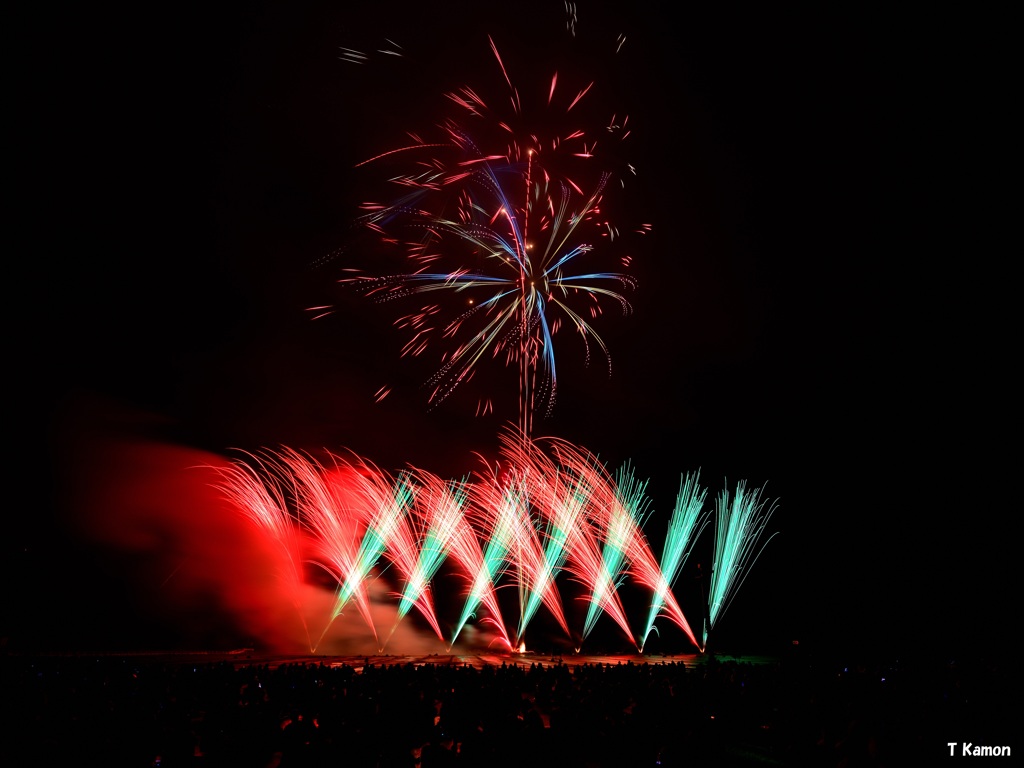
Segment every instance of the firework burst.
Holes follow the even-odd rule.
[[[411,134],[411,141],[370,158],[359,165],[389,168],[388,181],[402,191],[386,202],[366,202],[358,222],[389,250],[396,249],[403,263],[396,271],[351,270],[339,282],[379,302],[397,302],[406,308],[394,323],[407,334],[402,356],[434,355],[438,366],[426,382],[430,407],[442,403],[492,359],[518,371],[519,429],[529,436],[536,410],[548,414],[555,405],[558,380],[555,337],[569,331],[580,340],[587,364],[598,349],[611,370],[611,356],[596,326],[608,307],[626,315],[632,311],[628,295],[637,285],[628,270],[632,258],[627,234],[647,230],[647,224],[625,233],[607,215],[607,194],[634,172],[618,150],[630,133],[627,117],[610,114],[595,124],[588,124],[594,81],[567,85],[557,72],[522,94],[493,37],[489,39],[495,69],[500,75],[500,96],[484,99],[479,90],[467,85],[444,94],[457,113],[438,124],[427,137]],[[491,392],[478,398],[477,415],[495,410]],[[325,316],[331,308],[316,307],[316,317]]]

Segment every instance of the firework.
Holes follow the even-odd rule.
[[[696,475],[683,475],[659,561],[643,531],[651,512],[647,488],[628,463],[613,474],[589,451],[558,438],[534,439],[534,414],[553,409],[559,385],[555,338],[570,333],[580,339],[586,364],[598,349],[612,370],[610,352],[597,330],[608,307],[630,314],[630,232],[610,220],[611,195],[634,171],[606,147],[629,137],[628,117],[612,114],[595,123],[586,112],[596,99],[595,82],[568,84],[557,73],[522,90],[516,83],[515,64],[488,38],[501,85],[497,97],[468,84],[443,95],[454,114],[356,165],[386,172],[389,193],[364,204],[356,223],[380,245],[368,270],[347,265],[340,283],[373,300],[400,307],[394,324],[408,335],[402,357],[437,356],[435,371],[426,381],[431,408],[442,403],[489,364],[517,370],[519,422],[501,435],[500,460],[465,479],[450,482],[416,467],[392,475],[357,457],[320,460],[289,450],[246,458],[222,475],[224,492],[287,556],[289,584],[302,584],[304,566],[318,569],[334,582],[334,598],[317,644],[328,635],[336,619],[353,604],[383,649],[413,608],[449,651],[474,619],[493,633],[491,643],[522,650],[532,621],[543,608],[579,650],[605,614],[640,652],[661,618],[677,626],[695,647],[706,648],[708,634],[747,576],[772,509],[740,484],[733,500],[725,490],[717,505],[713,567],[702,643],[696,637],[674,591],[696,541],[711,522]],[[389,584],[397,611],[387,635],[377,633],[368,588],[377,579]],[[637,631],[622,599],[626,582],[650,592]],[[462,585],[455,611],[434,585],[452,576]],[[483,388],[476,414],[493,413],[492,391]],[[353,49],[343,49],[341,59],[361,65],[371,58]],[[407,53],[390,39],[378,54],[403,58]],[[332,314],[330,305],[313,308],[317,318]],[[575,6],[566,27],[575,36]],[[378,402],[391,392],[386,385],[377,391]]]
[[[604,204],[610,181],[633,172],[604,163],[597,144],[616,143],[628,136],[628,119],[612,115],[594,127],[586,127],[583,107],[593,82],[568,89],[555,74],[531,92],[540,107],[526,106],[493,38],[490,47],[506,91],[503,97],[487,101],[478,90],[466,85],[445,95],[458,114],[437,126],[432,135],[379,154],[359,165],[399,165],[388,178],[403,191],[391,201],[364,203],[360,223],[404,255],[406,266],[397,272],[353,272],[339,281],[380,302],[398,301],[412,307],[395,321],[409,335],[401,355],[415,357],[440,349],[440,365],[426,383],[431,407],[442,403],[487,361],[495,359],[519,371],[519,429],[529,436],[536,408],[554,408],[558,377],[554,339],[561,329],[571,330],[581,340],[587,363],[593,347],[600,349],[611,368],[609,351],[594,325],[609,304],[627,315],[632,310],[626,294],[636,283],[626,270],[631,259],[621,229],[608,219]],[[493,411],[493,402],[487,397],[478,403],[477,414]],[[328,308],[316,307],[316,317],[324,316]]]
[[[429,587],[430,582],[448,556],[452,548],[466,541],[466,526],[463,510],[466,494],[462,484],[444,481],[432,474],[421,470],[413,470],[408,481],[415,489],[415,517],[420,532],[415,541],[402,540],[397,542],[395,561],[404,564],[402,569],[406,576],[406,585],[401,595],[395,627],[415,604],[441,640],[445,639],[438,623]]]
[[[687,561],[694,542],[709,522],[709,513],[702,510],[706,492],[698,486],[699,473],[682,477],[674,510],[669,522],[660,565],[660,575],[653,591],[653,598],[643,636],[644,642],[649,633],[655,629],[655,622],[674,586],[680,571]]]
[[[480,539],[468,516],[463,515],[450,542],[450,557],[457,565],[460,573],[467,583],[465,601],[460,615],[452,631],[449,648],[455,643],[467,622],[475,613],[480,605],[484,605],[490,614],[484,620],[492,625],[497,632],[500,643],[510,650],[514,647],[504,623],[495,587],[497,582],[506,570],[508,561],[506,556],[508,536],[495,523],[501,524],[507,518],[500,513],[494,516],[476,516],[485,523],[480,532],[486,543],[481,547]],[[471,485],[464,491],[469,496],[480,499],[480,494],[474,490],[480,486]],[[483,509],[492,509],[492,504],[477,505]],[[496,508],[500,510],[506,509],[500,501]]]
[[[283,449],[279,466],[287,470],[293,482],[296,517],[311,534],[310,562],[327,572],[338,584],[332,610],[319,637],[319,642],[350,602],[354,601],[358,611],[376,638],[377,630],[374,624],[367,587],[368,581],[382,557],[387,544],[394,536],[393,530],[404,528],[406,499],[396,500],[389,477],[368,463],[357,460],[347,461],[332,455],[329,467],[289,449]]]
[[[254,464],[238,461],[226,467],[214,467],[220,480],[214,486],[242,512],[267,539],[274,543],[282,554],[285,566],[279,577],[289,594],[296,596],[293,605],[302,621],[305,634],[311,651],[315,647],[310,636],[301,602],[298,598],[299,588],[303,581],[303,535],[297,519],[291,512],[282,480],[291,475],[286,467],[272,455],[262,456],[245,454]]]
[[[625,578],[625,570],[638,528],[638,520],[631,516],[639,508],[621,504],[623,491],[630,493],[628,486],[617,482],[631,476],[629,467],[624,467],[614,481],[603,464],[591,454],[565,441],[552,441],[558,465],[573,478],[572,489],[574,496],[588,505],[587,521],[574,532],[572,548],[566,570],[585,588],[583,598],[587,603],[587,611],[580,638],[581,642],[590,634],[602,613],[608,613],[632,644],[632,633],[618,591]]]
[[[457,482],[411,467],[394,476],[359,458],[330,455],[322,461],[289,449],[257,456],[247,454],[221,473],[220,489],[267,538],[287,553],[288,569],[279,575],[292,587],[304,582],[303,563],[318,569],[337,584],[331,610],[323,617],[323,628],[312,650],[326,639],[335,620],[353,603],[383,649],[413,607],[449,651],[473,617],[494,634],[491,642],[510,650],[524,648],[530,624],[543,606],[577,650],[585,643],[603,613],[613,619],[625,641],[641,650],[659,618],[675,624],[698,649],[706,646],[708,633],[732,601],[762,548],[757,547],[774,507],[739,483],[734,497],[724,490],[718,499],[708,617],[702,641],[695,636],[675,594],[676,582],[697,540],[710,523],[697,473],[683,476],[659,562],[643,531],[651,512],[645,483],[638,480],[630,463],[613,474],[589,452],[558,438],[530,439],[510,428],[502,436],[501,460]],[[382,636],[373,622],[368,586],[378,579],[387,579],[397,608],[393,626]],[[650,601],[640,621],[634,621],[622,600],[621,587],[628,582],[649,592]],[[466,585],[453,615],[450,595],[437,595],[433,585],[441,577],[456,577]],[[581,625],[565,607],[570,596],[586,605]],[[509,604],[499,596],[506,589],[516,596],[516,619],[508,621]]]
[[[473,501],[475,522],[484,540],[481,565],[477,570],[477,583],[495,585],[503,575],[511,574],[519,599],[521,627],[530,581],[529,574],[535,573],[542,558],[540,543],[529,512],[530,493],[525,476],[510,467],[502,468],[494,466],[477,475],[470,491]],[[469,615],[481,601],[476,596],[478,591],[475,586],[465,607],[457,629],[461,629]],[[511,649],[519,646],[519,640],[510,638],[504,624],[499,618],[500,629],[503,640]],[[553,612],[560,616],[560,605],[552,602]],[[482,595],[490,595],[491,591],[484,591]]]
[[[732,602],[737,592],[749,575],[752,566],[774,534],[758,546],[770,518],[776,508],[776,502],[769,503],[761,497],[762,489],[748,491],[744,480],[737,484],[735,495],[731,496],[727,488],[722,491],[716,501],[714,556],[708,599],[708,610],[703,639],[706,647],[709,633]]]

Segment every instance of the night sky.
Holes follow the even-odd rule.
[[[400,142],[405,131],[427,131],[448,108],[442,94],[462,83],[503,94],[486,35],[493,35],[519,88],[544,88],[553,70],[600,83],[594,98],[631,116],[628,158],[637,168],[617,212],[653,227],[634,252],[633,315],[601,318],[614,366],[610,379],[600,355],[585,369],[572,339],[565,340],[555,412],[534,429],[587,447],[615,468],[628,459],[650,483],[652,540],[661,536],[683,472],[700,471],[709,499],[743,479],[779,503],[768,529],[777,531],[720,627],[732,647],[893,648],[933,652],[1008,643],[1009,516],[1017,512],[997,446],[1020,442],[999,404],[1010,356],[999,348],[1002,281],[982,267],[998,214],[981,182],[993,147],[978,136],[999,113],[966,65],[967,52],[916,20],[801,8],[689,8],[665,15],[640,4],[609,10],[578,3],[575,41],[566,34],[564,4],[532,2],[498,10],[458,2],[419,7],[270,2],[154,11],[75,10],[33,25],[32,77],[19,88],[19,222],[29,233],[15,259],[26,275],[9,283],[17,318],[7,323],[17,361],[9,401],[18,433],[4,554],[3,638],[8,647],[76,650],[227,646],[262,642],[234,616],[256,610],[244,581],[264,582],[237,520],[227,520],[192,466],[223,460],[234,449],[351,450],[390,471],[411,464],[451,478],[479,468],[477,453],[494,456],[498,432],[514,411],[475,420],[470,396],[429,410],[420,385],[432,369],[399,357],[401,341],[388,312],[337,290],[338,270],[355,258],[351,227],[373,174],[355,164]],[[328,320],[311,323],[305,308],[330,301],[338,308]],[[341,60],[341,46],[373,53],[365,66]],[[402,59],[373,54],[387,39],[403,47]],[[373,394],[385,383],[395,391],[378,405]]]

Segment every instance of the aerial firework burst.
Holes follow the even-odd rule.
[[[340,282],[379,302],[400,302],[405,308],[394,323],[407,333],[402,356],[436,355],[440,362],[426,383],[431,407],[441,403],[491,359],[518,370],[519,428],[525,436],[532,432],[534,412],[551,413],[559,384],[555,340],[558,332],[572,331],[581,342],[586,363],[598,349],[611,370],[609,349],[597,331],[598,318],[610,307],[626,315],[632,312],[628,294],[637,284],[628,271],[632,258],[629,234],[648,231],[647,224],[624,231],[608,215],[608,193],[621,187],[634,169],[622,160],[622,145],[630,133],[628,117],[611,113],[593,123],[594,81],[566,84],[557,72],[521,91],[494,38],[489,38],[494,72],[499,73],[501,85],[493,98],[467,84],[444,95],[456,112],[432,128],[430,135],[410,134],[410,141],[365,160],[359,165],[388,169],[388,181],[402,191],[385,202],[366,202],[358,221],[389,249],[397,249],[404,263],[396,271],[350,267]],[[478,398],[477,415],[495,410],[491,391]],[[331,307],[314,307],[317,318],[331,312]],[[390,389],[382,386],[377,397],[384,398]]]

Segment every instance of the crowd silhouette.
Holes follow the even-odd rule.
[[[453,766],[508,768],[629,768],[633,766],[894,766],[924,764],[948,754],[947,742],[971,739],[980,743],[1004,743],[1013,730],[1007,707],[1013,675],[986,662],[965,663],[950,659],[928,664],[813,662],[798,655],[758,663],[711,656],[689,664],[672,659],[577,664],[557,658],[540,663],[521,657],[499,664],[385,662],[381,657],[330,664],[327,660],[269,664],[246,660],[190,662],[130,657],[77,657],[6,655],[2,657],[5,743],[8,753],[24,755],[29,765],[291,768],[442,768]]]

